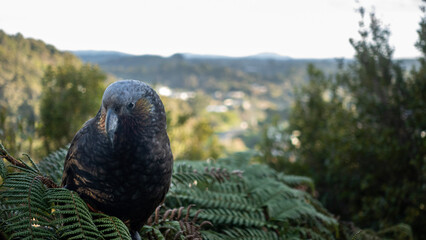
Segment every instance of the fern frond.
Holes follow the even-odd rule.
[[[18,172],[19,173],[9,173],[2,186],[3,190],[1,195],[1,199],[4,206],[3,213],[6,217],[4,224],[6,231],[10,233],[10,238],[22,239],[45,238],[52,235],[53,230],[51,226],[52,218],[49,214],[49,205],[45,198],[46,194],[46,188],[37,175]]]
[[[271,181],[271,179],[263,180],[259,180],[255,182],[251,180],[251,185],[249,188],[249,193],[254,202],[265,206],[265,202],[273,203],[273,200],[278,201],[282,199],[293,198],[304,198],[306,195],[306,193],[302,191],[288,187],[287,185],[279,183],[275,181]]]
[[[178,183],[189,184],[193,183],[196,181],[199,183],[208,182],[211,178],[211,176],[207,174],[203,174],[202,171],[200,171],[196,169],[192,166],[184,163],[179,163],[174,166],[174,171],[172,179],[173,184],[180,184]]]
[[[284,234],[286,240],[287,239],[307,239],[318,240],[331,239],[335,239],[335,236],[330,232],[319,232],[315,230],[315,229],[311,227],[297,226],[293,226],[287,229],[286,230]]]
[[[276,221],[289,221],[287,220],[302,221],[307,218],[312,219],[318,219],[322,221],[328,225],[336,225],[337,221],[333,218],[324,215],[324,214],[317,212],[315,208],[311,205],[306,203],[304,199],[285,199],[276,204],[274,209],[269,208],[268,211],[270,215],[270,219]]]
[[[158,207],[148,221],[148,225],[143,227],[141,232],[141,236],[148,239],[189,239],[199,240],[202,236],[200,230],[203,226],[207,225],[211,225],[211,223],[207,221],[204,221],[199,224],[197,220],[201,210],[196,211],[195,214],[191,214],[191,208],[195,205],[189,205],[183,214],[184,207],[177,208],[164,210],[160,213],[161,206]]]
[[[304,185],[310,188],[312,193],[315,192],[315,188],[314,183],[312,179],[308,177],[291,175],[287,175],[280,173],[282,174],[277,174],[277,180],[289,186],[294,187],[302,186]]]
[[[77,193],[61,188],[52,188],[47,191],[47,196],[53,212],[52,214],[55,218],[54,224],[59,226],[58,231],[61,238],[68,239],[97,239],[101,234],[94,223],[91,215],[85,202],[79,197]]]
[[[28,154],[24,153],[23,155],[26,157],[27,157],[28,160],[36,171],[36,172],[40,173],[40,170],[37,165],[33,160]]]
[[[0,174],[1,180],[4,180],[6,177],[7,173],[7,169],[3,159],[0,158]]]
[[[67,148],[62,148],[45,157],[39,162],[38,167],[39,168],[41,173],[47,176],[51,179],[57,184],[59,185],[61,182],[62,175],[63,173],[64,163],[67,152]]]
[[[203,237],[203,239],[208,240],[221,240],[226,239],[226,236],[222,233],[218,231],[206,230],[205,231],[201,231],[201,233]]]
[[[181,188],[174,190],[170,197],[173,198],[177,198],[185,205],[194,204],[203,208],[225,208],[229,209],[240,210],[255,211],[258,207],[248,202],[246,194],[242,194],[227,192],[230,189],[225,189],[224,188],[225,192],[211,190],[200,189],[196,187],[188,188]]]
[[[262,211],[246,212],[248,211],[232,211],[234,210],[219,208],[221,209],[207,209],[202,212],[199,216],[201,219],[205,219],[210,221],[218,225],[229,225],[231,224],[236,226],[253,227],[251,226],[257,227],[261,227],[267,224]]]
[[[278,235],[274,232],[257,229],[247,228],[243,229],[239,228],[234,228],[230,229],[226,229],[224,230],[224,234],[226,237],[226,239],[234,239],[253,240],[277,240],[279,239]]]
[[[163,234],[158,228],[147,225],[144,225],[140,232],[141,237],[142,237],[145,239],[165,240],[165,238],[163,235]]]
[[[126,239],[130,240],[131,238],[129,231],[125,224],[119,219],[115,217],[106,215],[104,214],[96,213],[92,213],[93,221],[96,226],[104,239],[115,240],[126,240]]]

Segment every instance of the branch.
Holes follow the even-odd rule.
[[[2,144],[0,144],[0,159],[2,158],[7,160],[10,163],[15,166],[26,169],[30,169],[30,167],[19,160],[10,155]],[[44,176],[39,173],[40,175],[36,177],[47,187],[50,188],[58,188],[60,187],[49,178]]]
[[[24,168],[28,168],[27,166],[15,158],[10,155],[1,143],[0,146],[0,158],[4,158],[5,159],[13,165],[18,166]]]

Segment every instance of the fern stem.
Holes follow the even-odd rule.
[[[52,181],[51,179],[41,175],[37,176],[37,177],[46,187],[51,188],[60,188],[57,184]]]
[[[123,240],[123,238],[120,231],[119,230],[116,224],[112,218],[111,216],[108,216],[112,223],[113,223],[114,227],[116,230],[121,240]]]
[[[16,166],[22,167],[23,168],[27,168],[27,166],[10,155],[2,144],[0,144],[0,158],[4,158],[5,159],[12,164]]]
[[[31,163],[34,168],[35,168],[38,173],[41,173],[40,170],[37,165],[28,154],[25,153],[22,155],[26,156]]]

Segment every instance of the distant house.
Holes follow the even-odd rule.
[[[164,96],[173,98],[180,99],[185,101],[191,98],[194,98],[196,94],[192,91],[182,91],[180,92],[172,89],[166,86],[162,86],[157,89],[158,94]]]
[[[228,108],[224,105],[209,105],[206,107],[206,111],[209,112],[215,112],[220,113],[227,112],[228,110]]]
[[[231,91],[229,92],[225,95],[229,98],[240,99],[244,98],[245,94],[243,91]]]
[[[163,96],[170,97],[173,93],[173,92],[169,87],[165,86],[160,86],[162,87],[159,87],[157,91],[158,91],[158,94]]]

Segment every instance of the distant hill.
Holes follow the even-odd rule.
[[[69,51],[72,53],[79,57],[79,58],[85,62],[94,62],[96,63],[109,60],[111,59],[123,57],[133,56],[133,55],[115,51],[103,51],[87,50],[84,50],[80,51]]]
[[[288,82],[294,83],[306,80],[307,76],[306,69],[307,65],[311,63],[326,73],[331,73],[335,71],[338,65],[337,60],[332,58],[324,59],[297,59],[272,53],[262,53],[255,55],[243,57],[234,57],[215,55],[203,55],[187,53],[181,53],[175,54],[169,57],[165,57],[154,55],[133,55],[119,52],[109,51],[74,51],[73,53],[85,62],[89,62],[98,64],[106,71],[120,78],[134,78],[143,80],[152,83],[165,84],[175,87],[190,89],[204,89],[210,91],[224,89],[216,85],[225,82],[231,84],[236,80],[240,85],[248,82],[262,84],[275,83],[280,84]],[[400,59],[401,63],[408,69],[416,65],[416,59]],[[212,86],[202,84],[210,81],[206,79],[217,80]],[[345,63],[351,62],[351,59],[346,59]],[[195,76],[199,81],[193,80]],[[192,77],[192,81],[187,79]]]
[[[80,58],[85,62],[95,62],[97,63],[115,58],[136,56],[137,55],[124,53],[116,51],[108,51],[86,50],[80,50],[76,51],[69,51],[76,55]],[[275,60],[288,60],[292,58],[290,57],[281,55],[273,53],[259,53],[259,54],[242,57],[234,57],[219,55],[209,55],[186,53],[177,54],[182,56],[186,59],[252,59]]]
[[[274,53],[260,53],[255,55],[244,57],[247,58],[261,59],[268,60],[290,60],[291,58],[292,57],[284,56]]]
[[[218,55],[204,55],[187,53],[183,53],[182,56],[187,59],[254,59],[273,60],[287,60],[291,59],[291,57],[279,55],[280,54],[270,53],[260,53],[255,55],[240,57],[233,57]]]
[[[307,79],[306,67],[309,63],[313,63],[318,67],[326,72],[336,71],[337,63],[334,59],[307,60],[301,59],[292,59],[288,57],[267,53],[251,56],[238,58],[222,56],[200,55],[184,53],[166,57],[151,55],[127,55],[104,52],[99,52],[97,57],[95,52],[90,52],[90,55],[83,52],[73,52],[83,60],[98,64],[103,70],[114,75],[119,78],[127,78],[138,79],[153,84],[166,85],[170,87],[196,91],[202,90],[208,93],[219,91],[223,92],[240,90],[252,96],[256,91],[254,87],[259,86],[266,87],[267,91],[263,97],[280,101],[280,104],[288,104],[286,97],[291,97],[294,84],[299,84]]]

